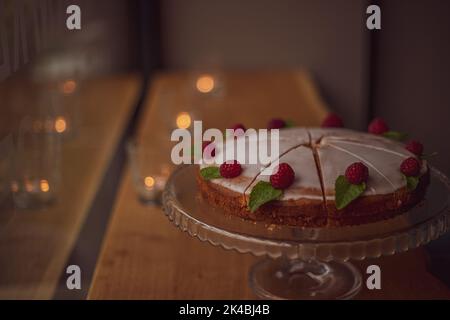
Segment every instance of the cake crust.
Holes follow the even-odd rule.
[[[408,191],[405,187],[389,195],[362,196],[343,209],[337,211],[334,200],[326,200],[326,205],[322,200],[306,199],[279,201],[274,201],[264,204],[254,212],[250,212],[247,207],[248,197],[205,180],[197,173],[197,180],[202,197],[211,204],[222,209],[229,214],[256,221],[263,221],[269,224],[276,224],[303,227],[323,227],[327,226],[334,227],[364,224],[389,219],[405,212],[419,203],[424,197],[429,181],[429,171],[420,178],[419,186],[413,191]]]
[[[325,206],[322,200],[305,199],[281,201],[274,201],[264,204],[254,212],[250,212],[247,207],[248,197],[241,194],[205,180],[197,173],[197,179],[200,192],[203,198],[211,204],[222,209],[229,214],[256,221],[264,221],[270,224],[277,224],[304,227],[323,227],[327,225],[327,218]]]

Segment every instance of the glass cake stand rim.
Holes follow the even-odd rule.
[[[191,236],[215,246],[219,246],[227,250],[233,250],[243,253],[250,253],[256,256],[266,256],[273,258],[285,257],[289,259],[332,261],[362,260],[368,258],[375,258],[386,255],[392,255],[399,252],[404,252],[426,244],[440,237],[450,229],[450,209],[448,205],[429,218],[407,228],[390,233],[381,233],[379,236],[365,239],[335,241],[295,240],[291,241],[254,236],[226,230],[209,224],[195,217],[183,209],[172,189],[177,175],[193,165],[182,165],[174,171],[167,182],[162,198],[163,210],[168,219],[177,227]],[[450,180],[439,170],[430,166],[431,174],[441,181],[450,194]],[[243,219],[241,223],[250,223]]]

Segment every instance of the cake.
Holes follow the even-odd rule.
[[[363,224],[391,218],[408,210],[419,203],[424,198],[429,180],[429,170],[426,162],[408,150],[403,143],[389,139],[383,136],[340,128],[307,128],[297,127],[279,130],[279,158],[270,159],[270,164],[251,164],[239,163],[239,173],[230,179],[219,176],[207,180],[202,174],[202,170],[216,166],[222,168],[219,163],[214,165],[200,164],[197,180],[201,194],[206,201],[223,209],[227,213],[254,220],[262,220],[272,224],[280,224],[307,227],[327,227]],[[269,175],[260,174],[263,170],[274,169],[269,165],[276,160],[280,163],[287,164],[288,170],[292,170],[295,174],[287,187],[274,194],[277,198],[267,202],[251,210],[249,206],[257,185],[264,187],[274,182]],[[348,169],[355,163],[361,168],[366,170],[364,180],[357,184],[350,184]],[[346,192],[353,188],[353,199],[342,206],[342,193],[337,181],[340,176],[347,188]],[[235,159],[227,158],[225,144],[214,146],[216,159],[222,159],[225,164]],[[415,183],[412,187],[403,167],[409,165],[408,161],[418,164],[417,172],[411,178]],[[233,139],[245,139],[242,144],[245,148],[236,152],[249,152],[248,144],[251,139],[256,139],[256,135],[246,134]],[[360,190],[355,198],[355,190]],[[270,136],[265,141],[269,144]]]

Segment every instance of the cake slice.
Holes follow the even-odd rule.
[[[286,163],[295,169],[295,179],[292,185],[284,191],[281,197],[276,201],[270,202],[262,206],[253,213],[248,212],[246,215],[254,219],[263,219],[278,224],[285,224],[299,226],[312,226],[319,227],[327,225],[327,214],[324,205],[323,197],[320,180],[316,167],[313,153],[309,145],[303,145],[291,150],[280,157],[279,163]],[[252,189],[258,182],[263,181],[268,182],[270,177],[269,175],[260,174],[245,192],[247,203]],[[268,168],[269,174],[276,168]]]
[[[404,211],[419,200],[423,195],[424,185],[428,184],[427,167],[426,161],[422,161],[421,175],[423,180],[415,192],[409,192],[406,187],[406,180],[399,168],[401,162],[408,157],[416,157],[412,153],[405,149],[403,144],[382,137],[361,133],[356,133],[349,136],[342,136],[336,135],[323,137],[316,147],[318,158],[320,174],[322,178],[325,200],[328,216],[329,225],[351,225],[386,219]],[[336,209],[335,198],[335,182],[337,177],[344,174],[348,166],[355,162],[361,162],[368,167],[369,175],[366,189],[362,196],[351,203],[346,207],[340,210]]]
[[[261,172],[280,157],[289,151],[301,145],[309,144],[309,136],[307,130],[303,128],[293,128],[279,131],[279,154],[273,154],[270,149],[271,143],[270,134],[264,139],[259,139],[256,134],[245,135],[236,137],[234,155],[228,155],[226,151],[226,142],[215,146],[215,159],[217,160],[215,166],[219,166],[224,162],[236,159],[236,155],[245,155],[246,161],[241,161],[242,171],[240,176],[230,179],[215,179],[206,181],[199,176],[198,179],[200,190],[205,198],[209,201],[221,207],[226,208],[227,212],[232,212],[242,216],[248,217],[247,203],[245,197],[245,192]],[[265,144],[268,148],[268,158],[264,163],[260,161],[259,156],[256,163],[249,164],[250,155],[256,151],[249,146],[256,140],[261,145]],[[200,169],[210,166],[209,164],[201,164]],[[240,145],[239,142],[245,142]]]

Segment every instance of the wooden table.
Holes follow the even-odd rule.
[[[173,226],[162,212],[160,207],[143,205],[137,200],[128,169],[120,189],[89,294],[88,299],[250,299],[255,297],[247,285],[249,267],[258,259],[249,254],[242,254],[218,248],[190,237]],[[164,106],[159,99],[169,91],[177,92],[177,104],[181,110],[188,105],[206,105],[216,110],[201,115],[209,125],[223,128],[235,122],[241,122],[250,127],[262,127],[270,117],[279,116],[293,120],[300,125],[318,125],[327,111],[306,72],[289,72],[229,73],[226,77],[226,94],[220,103],[212,101],[199,103],[200,97],[190,94],[186,88],[191,80],[188,75],[179,73],[158,75],[149,88],[150,94],[145,106],[146,112],[141,119],[137,139],[141,141],[148,141],[148,137],[154,137],[161,122],[156,116]],[[382,291],[363,290],[359,295],[359,299],[382,298],[390,299],[411,298],[450,298],[450,290],[425,270],[426,254],[420,249],[408,253],[356,263],[365,278],[367,264],[379,264],[382,270]]]
[[[81,94],[80,126],[75,137],[64,142],[62,148],[62,180],[60,193],[55,204],[39,210],[17,210],[12,218],[0,233],[0,299],[51,299],[60,277],[65,271],[65,264],[88,212],[109,164],[124,133],[134,109],[141,82],[137,76],[120,76],[94,79],[84,83],[84,89]]]

